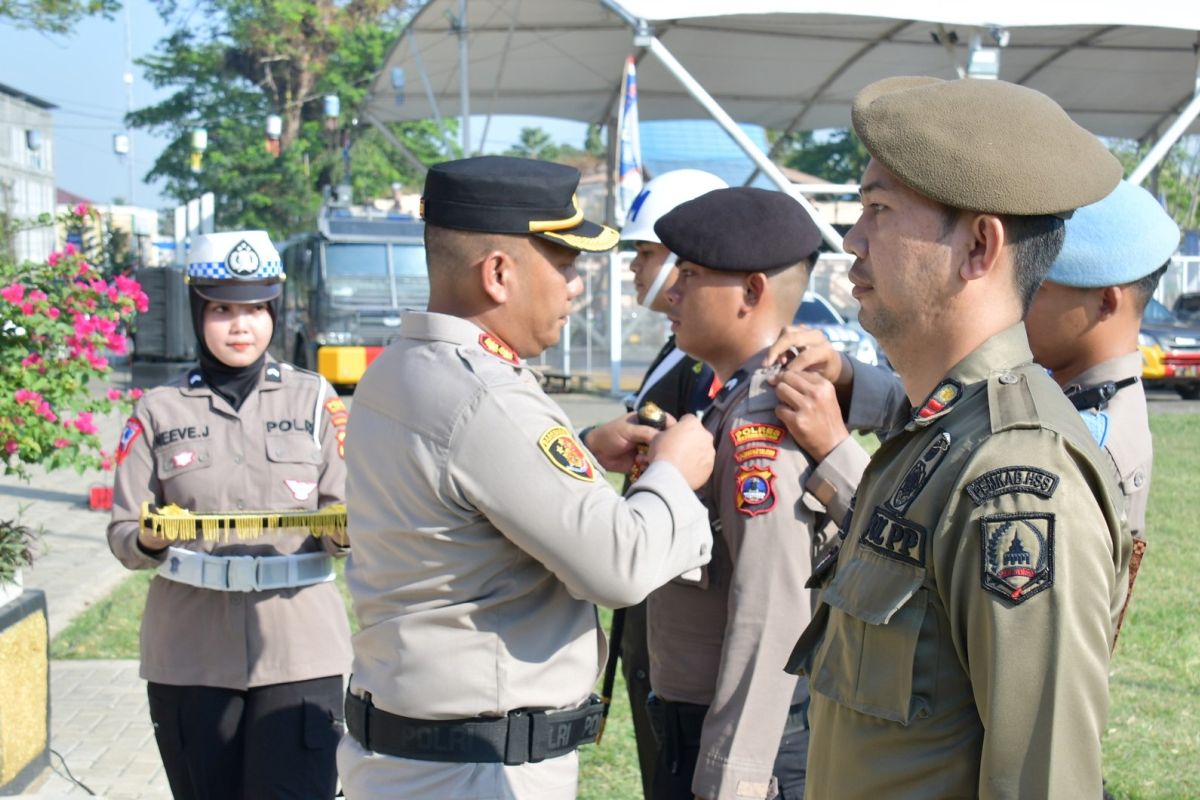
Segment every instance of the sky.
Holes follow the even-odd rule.
[[[114,154],[113,135],[125,130],[121,121],[128,107],[127,88],[122,78],[128,68],[126,39],[127,19],[132,59],[151,53],[168,30],[148,0],[126,0],[126,7],[111,20],[86,19],[69,35],[46,34],[17,28],[11,20],[0,18],[0,82],[53,104],[56,186],[98,203],[109,203],[115,198],[132,199],[133,204],[157,209],[171,207],[176,203],[161,194],[162,186],[143,182],[166,142],[140,130],[132,132],[132,159]],[[586,128],[582,123],[526,117],[497,117],[492,120],[483,152],[500,152],[516,141],[522,126],[542,126],[555,141],[582,146]],[[132,90],[134,108],[152,104],[169,94],[151,87],[134,63]],[[474,136],[482,135],[484,118],[472,117],[471,129]]]

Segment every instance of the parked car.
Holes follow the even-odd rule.
[[[861,362],[872,365],[890,366],[875,339],[855,322],[847,322],[828,300],[821,296],[812,292],[806,292],[793,320],[793,324],[800,323],[822,331],[830,341],[835,349]]]
[[[1193,322],[1200,319],[1200,291],[1180,294],[1176,299],[1172,309],[1176,317],[1186,322]]]
[[[1143,381],[1147,388],[1172,388],[1184,399],[1200,399],[1200,324],[1181,320],[1158,300],[1151,299],[1147,306],[1139,334],[1139,348],[1143,357]]]

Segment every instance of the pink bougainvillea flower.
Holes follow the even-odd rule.
[[[54,319],[58,319],[61,313],[57,307],[51,307],[47,309],[46,314],[49,318]]]
[[[19,305],[24,298],[25,287],[20,283],[14,283],[0,290],[0,295],[11,304]]]
[[[11,439],[5,443],[5,450],[6,454],[11,455],[16,454],[19,450],[19,444],[15,440]]]
[[[61,261],[63,254],[57,251],[50,254],[47,258],[48,265],[52,267],[56,267]]]
[[[35,308],[34,304],[29,302],[25,302],[20,305],[21,310],[24,315],[29,316],[33,315]]]
[[[37,392],[26,389],[19,389],[14,392],[14,398],[17,403],[35,402],[41,399],[41,395]]]
[[[139,388],[133,388],[128,391],[128,398],[135,400],[141,398],[143,395],[143,390]]]
[[[47,300],[49,296],[44,292],[37,289],[32,289],[28,295],[28,299],[30,302],[37,303]]]
[[[97,433],[98,430],[93,421],[91,412],[79,412],[78,418],[73,423],[74,427],[81,433],[88,435]]]
[[[77,254],[78,250],[73,243],[67,242],[64,248],[64,253],[69,256]]]
[[[122,392],[115,388],[109,388],[106,394],[107,398],[111,401],[117,401],[121,400],[122,396]]]
[[[67,438],[59,438],[55,439],[53,443],[55,448],[61,449],[66,447],[70,445],[70,442]]]
[[[108,367],[108,362],[107,358],[93,352],[88,352],[87,357],[89,362],[96,370],[103,370]]]
[[[31,352],[20,362],[22,367],[30,367],[35,366],[42,361],[40,354],[33,352]]]
[[[81,217],[88,215],[89,210],[89,206],[85,203],[80,202],[76,205],[73,210],[74,214]]]

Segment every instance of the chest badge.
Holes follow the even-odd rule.
[[[485,332],[479,336],[479,344],[488,353],[512,365],[519,365],[520,361],[515,351],[501,340],[489,333]]]
[[[297,501],[306,501],[311,495],[317,486],[316,482],[285,479],[284,484],[292,494]]]
[[[736,508],[741,513],[751,516],[767,513],[773,509],[776,503],[776,496],[773,484],[775,477],[773,470],[767,466],[762,468],[744,469],[739,471],[736,478]]]
[[[981,519],[982,533],[982,584],[984,589],[994,593],[1013,605],[1019,604],[1053,585],[1054,514],[1050,513],[1023,513],[986,516]]]
[[[194,451],[183,451],[172,455],[172,463],[175,468],[183,468],[195,462],[196,458]]]
[[[595,474],[590,460],[568,430],[561,426],[553,426],[540,436],[538,442],[539,447],[555,467],[574,478],[582,481],[591,482],[595,480]]]

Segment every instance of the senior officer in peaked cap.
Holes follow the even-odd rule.
[[[650,708],[661,743],[651,794],[652,800],[803,797],[807,734],[805,721],[806,683],[782,671],[791,647],[809,620],[810,594],[805,586],[827,517],[804,489],[826,481],[842,483],[842,495],[849,495],[867,459],[863,452],[846,449],[821,464],[807,458],[775,417],[776,396],[760,363],[765,351],[801,303],[821,241],[819,229],[793,197],[778,192],[740,187],[711,191],[676,207],[656,222],[655,233],[678,258],[679,277],[668,291],[669,314],[679,347],[710,365],[725,385],[703,417],[717,444],[716,467],[701,493],[714,529],[714,558],[697,579],[683,577],[651,593],[648,606],[652,699]],[[856,384],[860,397],[873,386],[865,366]],[[856,420],[852,401],[851,426],[874,427],[882,419]],[[891,385],[890,376],[876,370],[874,385]]]
[[[824,586],[816,619],[801,638],[788,668],[807,671],[812,695],[808,787],[810,797],[867,798],[985,797],[992,798],[1098,797],[1101,793],[1101,740],[1108,711],[1108,658],[1126,589],[1131,542],[1112,468],[1062,391],[1032,358],[1021,317],[1062,245],[1064,216],[1109,194],[1121,178],[1121,166],[1096,139],[1041,93],[1005,82],[904,77],[872,83],[854,99],[852,123],[872,158],[862,178],[863,214],[844,240],[856,260],[849,274],[863,326],[877,337],[902,378],[908,402],[863,475],[833,573],[818,576]]]
[[[712,471],[712,441],[693,416],[661,433],[621,418],[589,437],[603,452],[583,448],[563,411],[545,396],[525,360],[555,343],[582,283],[573,262],[580,251],[604,251],[616,244],[616,231],[584,220],[574,195],[580,173],[563,165],[515,158],[484,157],[448,162],[429,169],[422,202],[431,293],[428,313],[406,313],[398,340],[369,368],[357,390],[347,445],[350,527],[358,549],[346,575],[361,627],[353,642],[355,659],[347,702],[348,735],[339,750],[340,773],[348,797],[573,798],[577,783],[577,746],[595,738],[601,706],[590,696],[605,655],[594,603],[616,607],[637,603],[657,586],[708,561],[712,544],[706,514],[693,492]],[[638,443],[649,443],[649,466],[625,499],[608,486],[600,466],[628,471]]]
[[[342,447],[346,408],[323,377],[273,360],[265,354],[275,325],[284,277],[279,256],[264,231],[201,234],[191,241],[187,274],[190,304],[199,352],[199,365],[169,383],[149,390],[139,401],[119,440],[112,519],[107,532],[111,551],[129,569],[155,569],[141,622],[141,676],[148,681],[149,713],[174,798],[332,797],[336,789],[335,751],[342,734],[342,682],[350,664],[350,632],[330,558],[346,552]],[[158,513],[172,504],[205,519]]]

